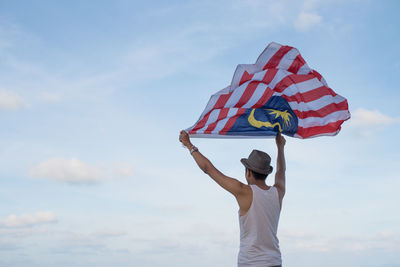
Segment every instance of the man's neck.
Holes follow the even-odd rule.
[[[250,185],[257,185],[259,188],[267,190],[271,187],[269,186],[265,183],[265,180],[255,180],[255,179],[248,184]]]

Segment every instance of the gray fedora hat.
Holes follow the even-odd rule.
[[[266,153],[262,151],[257,150],[253,150],[250,154],[248,158],[242,158],[241,161],[244,166],[249,169],[257,173],[263,174],[266,175],[270,174],[273,170],[273,167],[270,165],[271,161],[271,157]]]

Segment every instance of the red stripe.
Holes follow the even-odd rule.
[[[290,96],[282,95],[288,102],[294,102],[294,101],[298,103],[305,102],[305,103],[309,102],[314,101],[322,97],[328,95],[335,96],[337,95],[331,88],[324,86],[322,86],[315,89],[302,93],[299,92],[295,94]]]
[[[282,46],[271,58],[264,67],[263,70],[267,69],[268,68],[275,68],[277,67],[284,56],[284,55],[292,49],[292,47],[288,46]]]
[[[310,72],[314,75],[320,80],[322,79],[322,75],[315,70],[313,70]]]
[[[297,110],[293,109],[293,111],[298,118],[299,119],[304,119],[310,117],[317,117],[321,118],[326,116],[334,112],[344,110],[348,110],[348,105],[347,100],[342,101],[344,102],[336,103],[338,104],[334,103],[329,104],[318,110],[302,111],[304,112]]]
[[[226,103],[229,99],[233,93],[235,91],[229,92],[231,93],[221,95],[214,106],[213,109],[220,109],[224,107]],[[210,113],[212,111],[211,109]]]
[[[244,71],[244,72],[239,83],[239,86],[248,81],[252,79],[254,75],[255,74],[250,74],[246,71]]]
[[[291,65],[288,69],[289,72],[297,74],[300,68],[306,63],[305,61],[300,54],[298,54],[294,61],[293,61]]]
[[[262,83],[259,81],[251,81],[247,86],[245,90],[241,96],[239,100],[235,105],[234,107],[241,107],[245,104],[246,104],[253,94],[257,87],[259,83]]]
[[[252,108],[261,108],[270,98],[274,92],[273,91],[271,88],[267,87],[264,92],[262,96],[257,102],[257,103],[252,106]]]
[[[206,114],[193,128],[190,132],[189,130],[189,134],[195,134],[197,130],[201,129],[203,126],[204,128],[204,126],[208,119],[212,110]]]
[[[313,75],[304,75],[290,74],[277,83],[273,89],[277,92],[282,92],[288,87],[294,84],[307,81],[315,78],[315,76]]]
[[[219,134],[223,135],[227,133],[232,127],[236,121],[240,116],[244,114],[247,109],[243,108],[239,108],[236,114],[230,118],[228,120],[224,127],[219,133]]]
[[[262,80],[264,83],[269,84],[273,79],[277,73],[278,71],[278,69],[268,69]]]
[[[338,121],[329,123],[325,125],[321,126],[307,127],[309,128],[298,127],[298,129],[297,134],[303,138],[307,138],[313,136],[326,133],[333,133],[339,130],[341,125],[345,120],[340,120]]]
[[[217,119],[214,123],[209,124],[207,128],[204,132],[204,133],[208,134],[212,132],[215,128],[217,126],[218,122],[227,117],[228,111],[229,113],[229,108],[224,108],[222,109],[221,109]]]
[[[263,106],[269,100],[273,93],[273,90],[269,87],[267,87],[264,91],[262,96],[261,97],[257,102],[257,103],[252,106],[252,108],[259,108]],[[273,80],[278,71],[278,69],[268,69],[262,80],[263,83],[268,84]]]
[[[189,133],[191,134],[195,134],[197,130],[198,130],[204,127],[211,113],[214,109],[219,109],[223,108],[230,97],[232,95],[233,91],[227,94],[222,94],[218,99],[213,108],[201,119]]]

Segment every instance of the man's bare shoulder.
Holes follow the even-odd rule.
[[[250,186],[251,185],[245,184],[239,181],[240,185],[240,190],[241,194],[246,195],[252,194],[252,190]]]

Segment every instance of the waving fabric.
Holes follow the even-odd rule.
[[[191,137],[218,138],[253,138],[269,136],[273,136],[278,132],[298,138],[307,138],[327,135],[334,136],[341,130],[341,124],[350,117],[347,100],[330,89],[325,80],[317,71],[310,69],[296,48],[275,43],[270,43],[257,60],[255,64],[241,64],[237,66],[231,84],[227,87],[212,95],[205,109],[196,123],[186,130]]]

